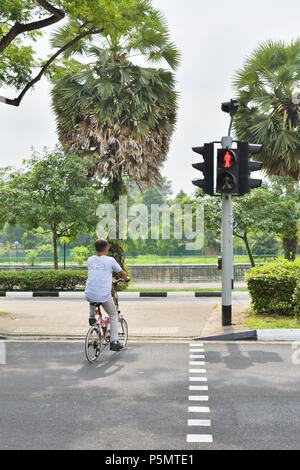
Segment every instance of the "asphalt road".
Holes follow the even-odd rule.
[[[235,450],[252,449],[300,449],[300,403],[299,399],[300,377],[300,356],[292,344],[228,343],[204,343],[202,348],[196,341],[192,347],[189,343],[130,342],[126,350],[120,353],[104,352],[98,363],[91,365],[85,360],[82,342],[19,342],[9,341],[5,343],[6,355],[6,364],[0,364],[0,449],[119,449],[182,450],[231,449]]]

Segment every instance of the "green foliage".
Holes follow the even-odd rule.
[[[298,181],[300,172],[299,162],[300,148],[300,101],[295,100],[299,94],[298,86],[300,81],[300,39],[287,44],[282,41],[267,41],[260,44],[245,61],[244,66],[235,74],[234,83],[240,107],[234,121],[234,127],[237,138],[239,139],[263,144],[263,151],[259,156],[268,174],[289,175]]]
[[[38,260],[38,253],[36,250],[32,249],[30,250],[26,250],[25,261],[25,263],[30,265],[33,266],[35,265]]]
[[[88,248],[84,246],[76,246],[71,252],[71,257],[73,262],[80,265],[86,263],[87,259],[90,255],[90,252]]]
[[[51,0],[51,5],[59,10],[59,15],[53,23],[59,21],[59,26],[55,28],[50,40],[48,57],[53,58],[53,62],[45,70],[48,77],[54,77],[62,76],[66,68],[71,71],[75,67],[71,56],[84,54],[93,41],[94,36],[97,41],[102,37],[109,36],[112,45],[117,43],[120,36],[126,39],[128,52],[134,51],[138,48],[143,50],[149,60],[158,61],[165,60],[174,68],[178,66],[179,55],[174,45],[169,39],[168,31],[165,19],[159,11],[153,7],[150,0],[85,0]],[[45,9],[34,0],[1,0],[0,17],[0,42],[2,39],[3,51],[0,57],[0,84],[12,86],[17,90],[23,89],[37,74],[46,61],[40,57],[35,57],[35,41],[41,36],[48,25],[45,21],[51,17],[51,13]],[[16,24],[26,25],[27,31],[19,31],[11,43],[10,33]],[[31,40],[29,45],[24,45],[24,38]],[[53,56],[62,49],[58,56]]]
[[[295,184],[291,178],[287,177],[274,177],[263,183],[262,187],[254,190],[240,198],[235,198],[233,202],[233,232],[234,236],[239,238],[246,242],[250,233],[254,237],[260,234],[279,236],[282,240],[286,237],[293,238],[294,234],[294,229],[300,217],[300,213],[298,202],[300,199],[300,190],[299,185]],[[197,196],[197,201],[203,203],[205,212],[205,225],[206,229],[213,230],[220,236],[221,228],[221,207],[219,199],[203,196],[202,191],[198,191]]]
[[[252,300],[253,307],[256,313],[267,315],[277,314],[282,315],[294,315],[295,301],[294,292],[297,284],[300,283],[300,263],[283,260],[279,263],[272,263],[250,269],[249,273],[244,276],[248,283],[248,287]]]
[[[4,170],[0,179],[0,207],[3,219],[12,224],[19,222],[30,230],[39,229],[35,231],[41,235],[45,232],[52,232],[55,265],[57,268],[57,243],[60,237],[65,236],[73,237],[83,230],[97,224],[96,209],[100,201],[99,194],[96,181],[87,177],[91,161],[69,154],[64,154],[58,146],[51,152],[44,149],[43,154],[34,153],[30,160],[25,160],[21,169],[15,170],[8,168]]]
[[[37,247],[37,252],[39,256],[48,255],[52,253],[53,248],[51,244],[44,244],[46,245],[41,245]]]
[[[294,300],[295,304],[294,311],[295,316],[299,321],[300,319],[300,282],[297,283],[294,294]]]
[[[0,271],[0,290],[5,291],[11,291],[15,290],[26,291],[44,291],[67,290],[74,290],[77,288],[83,288],[85,285],[87,277],[87,271],[65,270],[39,270],[35,271]]]

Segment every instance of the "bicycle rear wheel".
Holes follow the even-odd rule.
[[[87,360],[91,363],[94,363],[98,358],[100,354],[102,347],[101,341],[101,337],[99,334],[99,330],[97,327],[93,326],[88,330],[85,341],[85,352]]]
[[[118,340],[123,347],[124,349],[126,345],[128,338],[128,326],[126,320],[123,318],[119,318],[118,325]]]

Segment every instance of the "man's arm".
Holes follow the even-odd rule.
[[[130,279],[127,275],[123,270],[122,270],[118,272],[118,275],[122,278],[124,282],[128,282]]]

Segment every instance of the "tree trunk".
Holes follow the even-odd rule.
[[[58,258],[57,247],[57,243],[58,237],[56,232],[53,232],[53,245],[54,263],[54,269],[57,270],[58,270]]]
[[[235,236],[242,239],[244,241],[246,248],[247,253],[252,267],[255,267],[255,263],[254,258],[251,251],[247,236],[247,232],[245,232],[243,236],[236,233],[232,234]]]
[[[291,261],[295,261],[298,245],[298,243],[297,224],[295,223],[294,227],[292,229],[292,235],[290,232],[289,235],[283,235],[283,240],[282,238],[283,243],[284,255],[285,259],[287,259]]]
[[[255,267],[255,262],[250,248],[247,236],[247,233],[245,233],[243,237],[243,238],[246,248],[250,261],[252,267]]]

